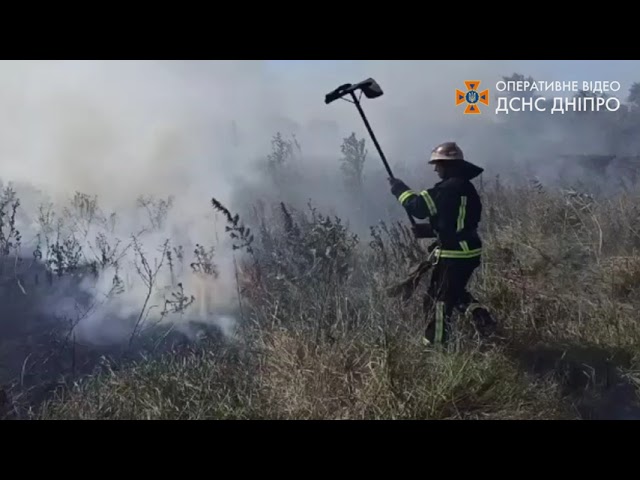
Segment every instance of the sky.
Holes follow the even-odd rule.
[[[502,74],[522,73],[526,76],[530,75],[539,80],[553,80],[578,81],[581,85],[583,81],[607,80],[620,82],[622,91],[626,93],[633,82],[640,81],[640,62],[635,60],[509,60],[493,60],[487,62],[499,69]],[[287,76],[304,75],[313,72],[319,74],[329,72],[347,71],[372,61],[342,60],[269,60],[269,65],[279,75]],[[451,64],[464,64],[466,61],[452,60],[447,62]],[[431,61],[415,61],[416,64],[428,65]],[[483,63],[474,60],[466,63],[473,64]],[[468,75],[473,75],[474,71],[470,67]],[[389,65],[397,61],[383,61]],[[442,61],[433,61],[434,64]]]
[[[168,186],[209,191],[210,182],[205,172],[214,172],[222,191],[231,179],[256,174],[247,165],[270,148],[271,137],[278,131],[299,136],[307,154],[333,157],[338,144],[352,132],[363,135],[363,124],[351,105],[344,102],[324,105],[324,95],[341,84],[374,77],[385,91],[383,98],[365,102],[364,108],[387,154],[399,160],[412,159],[443,139],[457,139],[476,152],[484,147],[477,132],[495,116],[495,102],[479,116],[468,116],[453,104],[454,88],[464,88],[464,80],[477,79],[495,95],[495,83],[504,75],[519,73],[541,80],[618,80],[622,85],[622,97],[633,81],[640,80],[640,61],[491,60],[487,61],[329,60],[293,60],[239,61],[4,61],[0,62],[0,179],[19,179],[61,190],[89,189],[117,201],[123,198],[122,191],[135,192],[146,190],[157,193]],[[229,141],[232,130],[237,133],[242,149]],[[120,180],[123,169],[129,172],[124,183]],[[119,181],[118,194],[109,186]]]
[[[612,80],[628,83],[640,79],[640,62],[636,61],[616,60],[509,60],[511,61],[499,61],[521,72],[528,72],[569,80],[593,80],[602,79],[603,72]],[[330,70],[343,68],[344,64],[356,64],[358,60],[270,60],[269,62],[275,69],[279,69],[283,72],[297,70],[325,69]],[[450,62],[464,62],[457,60],[453,60]]]
[[[0,178],[48,184],[64,192],[85,187],[119,201],[123,188],[133,193],[145,189],[158,193],[169,182],[191,190],[196,187],[205,191],[210,187],[204,171],[228,178],[254,174],[246,165],[269,149],[272,136],[278,131],[298,134],[309,155],[333,156],[340,141],[352,132],[363,135],[363,124],[351,105],[344,102],[324,105],[324,95],[339,85],[374,77],[385,91],[383,98],[365,102],[364,108],[384,148],[395,158],[414,157],[444,137],[463,140],[474,150],[482,148],[477,131],[495,116],[495,103],[479,116],[466,116],[453,104],[454,88],[464,88],[464,80],[477,79],[495,95],[495,82],[505,75],[520,73],[541,80],[618,80],[622,85],[622,97],[633,81],[640,80],[640,61],[491,60],[487,61],[266,60],[259,61],[0,61]],[[238,150],[229,140],[234,128],[244,148]],[[125,185],[120,181],[122,169],[129,172]],[[109,183],[119,182],[120,192],[115,194]]]

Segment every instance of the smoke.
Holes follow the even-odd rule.
[[[180,313],[166,318],[159,315],[176,289],[172,276],[180,278],[185,296],[197,297],[190,319],[215,322],[227,333],[235,328],[229,316],[237,303],[234,261],[221,218],[215,216],[210,203],[212,196],[233,208],[253,199],[247,194],[284,197],[299,205],[311,198],[316,204],[339,211],[362,228],[381,216],[375,199],[388,195],[381,164],[353,106],[343,101],[325,106],[324,94],[341,84],[374,76],[386,93],[381,99],[364,103],[365,110],[391,164],[417,185],[416,173],[429,183],[433,179],[424,162],[428,150],[444,140],[456,140],[473,162],[486,168],[489,175],[524,170],[551,180],[558,175],[553,164],[538,161],[566,153],[596,153],[611,147],[597,129],[579,130],[558,118],[532,122],[524,118],[497,119],[494,106],[485,108],[480,116],[464,115],[453,103],[453,92],[469,79],[481,79],[481,88],[492,88],[502,76],[518,72],[544,80],[565,80],[559,64],[517,61],[364,61],[306,62],[300,65],[255,61],[3,61],[0,65],[0,181],[17,185],[22,203],[20,226],[23,236],[23,256],[27,257],[43,227],[38,215],[39,204],[69,205],[76,192],[97,197],[100,211],[93,220],[83,223],[82,251],[97,250],[97,234],[103,234],[110,245],[119,243],[123,259],[117,266],[104,269],[97,280],[62,280],[42,295],[41,310],[61,316],[79,318],[76,334],[87,342],[104,343],[119,341],[131,334],[131,327],[140,321],[178,321]],[[366,197],[372,204],[351,208],[337,168],[341,142],[353,132],[368,139]],[[305,174],[297,180],[273,186],[256,165],[270,152],[272,136],[279,131],[298,140],[303,151],[295,168]],[[163,247],[170,251],[180,245],[189,257],[197,245],[214,246],[219,278],[193,274],[186,260],[181,271],[163,267],[150,292],[141,253],[153,273]],[[53,239],[58,220],[56,216],[47,227]],[[79,314],[77,292],[87,294]],[[87,214],[76,202],[74,219]],[[165,217],[158,199],[168,202]],[[131,235],[142,232],[135,245]],[[141,196],[157,203],[139,201]],[[69,215],[64,228],[71,228]]]

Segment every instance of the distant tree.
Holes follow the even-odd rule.
[[[278,131],[272,139],[272,152],[268,155],[267,160],[270,169],[274,170],[279,167],[283,166],[293,157],[293,142],[289,140],[284,139],[281,133]]]
[[[627,101],[635,107],[640,107],[640,82],[634,82],[631,86],[628,94]]]
[[[527,81],[531,83],[535,81],[533,77],[532,76],[526,77],[524,75],[516,73],[511,74],[513,75],[507,76],[502,76],[503,81],[507,82],[510,81]]]
[[[538,90],[534,90],[530,88],[525,90],[519,91],[513,91],[507,90],[501,94],[505,94],[508,96],[514,96],[526,98],[534,98],[539,97]],[[514,73],[509,76],[502,76],[502,80],[506,83],[507,82],[527,82],[531,85],[536,81],[532,76],[526,77],[523,75],[518,73]]]
[[[344,139],[341,148],[343,156],[340,160],[341,162],[341,169],[345,176],[346,185],[361,190],[363,182],[363,174],[364,166],[368,152],[365,146],[365,138],[358,140],[354,132],[348,137]]]

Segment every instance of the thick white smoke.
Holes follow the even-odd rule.
[[[23,255],[27,256],[39,230],[38,205],[45,200],[64,205],[76,191],[95,196],[107,220],[116,211],[118,221],[108,229],[103,225],[90,225],[83,251],[95,248],[96,234],[107,231],[110,243],[120,238],[122,248],[131,242],[131,235],[151,226],[147,210],[136,205],[140,195],[174,200],[166,220],[140,238],[140,246],[152,268],[164,241],[171,237],[173,246],[183,245],[189,257],[197,242],[204,246],[217,245],[215,260],[221,270],[218,282],[189,274],[188,261],[182,277],[186,294],[197,295],[197,318],[223,322],[229,332],[228,312],[237,304],[233,259],[225,239],[223,219],[218,216],[217,225],[210,201],[213,196],[229,206],[238,193],[238,185],[263,182],[255,161],[269,153],[271,137],[278,131],[296,134],[303,148],[309,172],[336,168],[341,140],[353,132],[367,140],[370,157],[369,168],[382,168],[354,107],[344,101],[325,106],[324,94],[341,84],[374,76],[386,93],[382,98],[363,105],[390,162],[423,165],[426,151],[444,140],[457,140],[471,159],[483,166],[520,167],[541,151],[551,155],[561,143],[552,135],[555,129],[532,133],[524,125],[517,136],[497,123],[493,105],[480,116],[466,116],[453,104],[454,88],[463,88],[465,79],[480,79],[490,89],[502,76],[517,72],[547,80],[563,80],[561,74],[554,76],[554,64],[501,61],[387,61],[309,62],[304,66],[277,66],[265,61],[4,61],[0,63],[0,181],[21,186]],[[125,291],[102,304],[100,299],[112,290],[115,271],[107,269],[96,282],[81,284],[81,289],[90,293],[97,304],[78,325],[77,334],[89,342],[110,342],[130,334],[131,319],[135,320],[145,304],[147,289],[136,268],[133,246],[117,272]],[[47,294],[44,309],[66,317],[78,316],[76,301],[64,287]],[[159,288],[171,284],[170,271],[165,269],[147,306],[152,307],[147,322],[156,320],[166,294]],[[321,202],[334,202],[336,185],[317,183],[311,193]],[[424,166],[425,182],[430,173]]]

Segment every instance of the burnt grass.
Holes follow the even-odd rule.
[[[479,343],[461,318],[456,324],[456,340],[444,351],[424,349],[419,340],[424,327],[420,303],[426,281],[410,300],[391,298],[384,292],[424,257],[427,244],[414,240],[405,220],[375,223],[366,236],[355,234],[343,220],[313,207],[295,208],[284,202],[264,202],[244,209],[241,217],[213,198],[210,206],[225,221],[227,238],[232,240],[238,286],[239,333],[230,339],[215,330],[204,331],[197,342],[185,335],[138,328],[135,341],[116,347],[85,347],[70,340],[68,324],[32,315],[18,280],[26,283],[34,268],[41,268],[44,290],[69,275],[91,275],[111,261],[105,252],[103,264],[68,265],[74,249],[68,245],[52,264],[41,257],[17,276],[14,261],[11,276],[4,270],[2,295],[14,311],[2,315],[2,359],[8,371],[0,400],[2,416],[13,419],[582,419],[639,419],[640,353],[640,266],[638,220],[640,213],[640,195],[626,192],[601,200],[574,192],[548,190],[538,185],[511,187],[487,181],[480,190],[485,206],[481,232],[486,245],[483,263],[470,286],[500,321],[501,339],[492,345]],[[215,276],[215,254],[196,248],[191,268]],[[3,203],[3,256],[11,259],[11,201]],[[189,311],[192,292],[173,292],[172,308]],[[8,320],[22,314],[26,321],[18,327]]]

